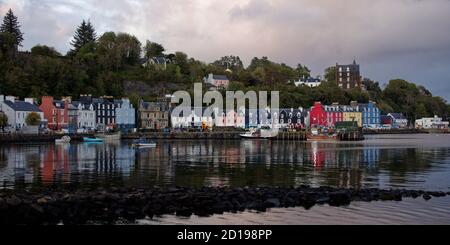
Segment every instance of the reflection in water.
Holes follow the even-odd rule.
[[[138,150],[131,148],[129,141],[114,144],[20,145],[0,146],[0,180],[4,186],[47,185],[73,183],[86,185],[149,186],[157,185],[204,186],[230,185],[235,186],[259,185],[297,186],[302,184],[360,188],[365,187],[374,187],[387,188],[394,187],[424,189],[448,189],[450,181],[447,177],[450,172],[449,160],[450,156],[449,136],[415,135],[413,136],[387,136],[369,137],[365,142],[297,142],[255,141],[190,141],[160,142],[157,148]]]

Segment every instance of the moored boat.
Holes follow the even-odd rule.
[[[64,136],[60,139],[56,139],[55,142],[57,144],[65,144],[70,143],[71,139],[69,136]]]
[[[251,139],[269,139],[274,138],[277,136],[275,132],[273,130],[269,129],[259,129],[255,130],[251,130],[243,134],[240,134],[241,139],[242,138]]]
[[[83,137],[83,141],[87,143],[102,143],[104,140],[100,138],[87,137]]]
[[[119,132],[115,133],[104,133],[96,134],[95,136],[98,138],[109,141],[114,140],[120,140],[121,138],[121,133]]]
[[[157,146],[158,145],[154,142],[149,141],[146,139],[140,139],[135,141],[134,141],[132,145],[132,147],[137,148],[152,148]]]

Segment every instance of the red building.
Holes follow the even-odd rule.
[[[39,108],[43,111],[44,117],[48,122],[48,128],[54,130],[60,130],[64,128],[68,128],[69,119],[68,106],[68,102],[66,101],[54,100],[54,98],[50,96],[42,96],[42,102]]]
[[[311,108],[310,115],[310,126],[313,127],[328,126],[327,117],[326,111],[325,111],[323,106],[322,106],[321,102],[315,102],[314,106]]]
[[[336,123],[336,122],[340,122],[344,121],[343,115],[343,111],[341,110],[339,105],[335,104],[334,104],[330,106],[325,106],[324,110],[325,110],[327,121],[327,126],[330,127],[334,127]]]

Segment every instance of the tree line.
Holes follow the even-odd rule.
[[[248,67],[244,66],[239,56],[232,55],[223,57],[211,63],[202,62],[182,52],[167,53],[162,44],[147,40],[144,45],[133,35],[126,33],[105,32],[101,35],[97,34],[91,21],[84,21],[76,28],[69,53],[62,54],[52,47],[38,44],[25,53],[17,51],[24,39],[18,19],[10,9],[5,15],[0,30],[0,93],[18,96],[39,98],[43,95],[51,95],[56,97],[71,96],[76,99],[81,94],[91,94],[95,96],[109,95],[117,97],[128,96],[136,106],[139,99],[152,100],[162,95],[182,89],[190,91],[193,83],[201,81],[209,73],[228,75],[231,81],[229,90],[247,90],[263,91],[276,90],[280,91],[281,106],[286,108],[309,107],[317,100],[329,105],[334,102],[348,105],[350,101],[366,102],[375,100],[384,113],[395,112],[403,112],[411,120],[426,116],[440,115],[446,118],[450,116],[450,107],[443,98],[434,96],[427,89],[404,80],[391,80],[383,90],[377,81],[364,79],[365,91],[358,88],[350,90],[342,90],[337,86],[334,67],[327,68],[324,73],[323,82],[319,87],[313,88],[302,86],[296,87],[293,82],[311,75],[307,66],[299,64],[295,67],[269,60],[268,57],[253,58]],[[154,57],[163,58],[167,64],[163,67],[158,64],[143,66],[143,62]]]

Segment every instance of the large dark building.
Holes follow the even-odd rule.
[[[353,64],[347,65],[342,65],[336,64],[336,79],[339,87],[343,89],[351,89],[356,87],[361,88],[362,84],[362,78],[360,72],[360,67],[354,60]]]
[[[96,113],[96,117],[95,115],[96,121],[97,129],[102,131],[114,128],[116,124],[116,118],[115,111],[116,105],[112,97],[107,97],[105,96],[101,98],[93,98],[89,95],[82,95],[80,98],[80,102],[86,104],[92,104]]]

